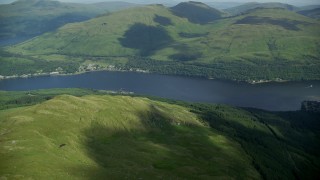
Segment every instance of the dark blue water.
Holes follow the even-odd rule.
[[[151,74],[136,73],[130,72],[92,72],[83,74],[70,76],[51,76],[37,77],[22,79],[24,78],[3,80],[0,81],[0,90],[29,90],[53,88],[86,88],[110,90],[117,90],[122,89],[133,92],[137,94],[157,96],[161,97],[194,102],[220,103],[244,107],[252,107],[270,110],[299,110],[302,100],[320,100],[320,81],[297,82],[283,83],[273,83],[250,85],[252,84],[194,78],[174,76]]]

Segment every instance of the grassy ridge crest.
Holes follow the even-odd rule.
[[[295,178],[312,179],[316,177],[320,166],[319,151],[319,114],[309,113],[300,111],[292,112],[271,112],[254,109],[248,109],[219,105],[200,104],[179,102],[162,99],[104,94],[108,92],[77,89],[46,90],[26,92],[1,92],[4,102],[11,104],[18,103],[29,106],[4,109],[0,111],[0,178],[46,178],[59,179],[63,178],[76,179],[132,178],[137,179],[159,178],[190,179],[198,178],[205,179],[219,178],[268,179],[291,179]],[[31,105],[22,98],[33,99],[37,103]],[[36,97],[44,95],[54,95],[48,100]]]

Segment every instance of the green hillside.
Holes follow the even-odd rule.
[[[281,3],[272,2],[268,3],[260,3],[254,2],[250,2],[241,5],[226,9],[224,11],[229,13],[231,15],[238,15],[257,8],[279,8],[286,9],[290,11],[294,11],[299,10],[299,8],[292,5]]]
[[[301,112],[272,113],[263,111],[237,108],[221,105],[213,105],[191,104],[166,100],[153,100],[143,97],[134,97],[115,95],[89,95],[106,92],[70,89],[68,90],[46,90],[27,92],[0,92],[2,101],[9,105],[29,103],[25,99],[39,103],[30,106],[0,110],[0,178],[5,179],[133,179],[262,179],[310,179],[315,178],[320,167],[319,154],[319,114],[309,114]],[[59,95],[52,98],[49,94],[61,92],[74,95]],[[41,99],[46,95],[49,100]]]
[[[143,69],[151,72],[236,80],[275,80],[279,79],[288,80],[311,80],[320,79],[319,45],[320,41],[320,22],[291,11],[280,9],[256,9],[242,15],[229,18],[221,18],[204,24],[194,23],[191,17],[176,16],[172,10],[160,5],[151,5],[149,6],[133,8],[98,17],[85,22],[66,25],[53,32],[48,33],[17,45],[6,48],[0,59],[0,75],[6,75],[23,74],[55,71],[60,67],[65,74],[79,71],[90,64],[102,69],[113,66],[119,69]],[[195,10],[209,7],[189,2],[187,10],[193,5]]]
[[[5,45],[25,40],[49,31],[52,31],[66,24],[76,22],[84,21],[92,18],[98,15],[135,6],[134,4],[122,2],[111,2],[92,4],[89,5],[72,3],[63,3],[58,1],[48,0],[19,0],[10,4],[0,5],[0,45]]]

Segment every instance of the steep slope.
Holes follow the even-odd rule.
[[[67,95],[60,95],[36,105],[10,109],[0,111],[0,177],[9,179],[17,177],[39,179],[50,177],[54,179],[124,179],[148,179],[153,178],[168,179],[192,179],[196,178],[207,179],[231,179],[235,178],[248,179],[290,179],[299,178],[303,179],[314,178],[319,168],[319,123],[317,119],[317,114],[309,114],[301,112],[274,113],[256,110],[248,110],[220,105],[187,104],[182,102],[176,105],[140,97],[101,95],[89,95],[78,97]],[[49,92],[43,90],[32,92],[0,92],[13,99],[18,95],[20,100],[23,93],[27,99],[35,99],[42,94],[48,94],[59,91],[48,90]],[[87,91],[75,90],[70,94],[82,94]],[[68,92],[64,90],[59,92]]]
[[[114,2],[102,3],[86,5],[82,4],[64,3],[58,1],[46,0],[20,0],[10,4],[0,5],[0,45],[5,45],[22,41],[46,32],[52,31],[61,26],[68,23],[84,21],[104,13],[127,8],[136,5],[122,2]]]
[[[232,15],[238,15],[242,13],[245,13],[246,11],[258,8],[281,8],[286,9],[292,11],[298,10],[299,8],[292,5],[280,3],[261,3],[252,2],[244,4],[234,7],[223,10],[225,11]]]
[[[146,51],[149,46],[149,43],[142,47],[138,47],[144,44],[138,42],[140,38],[145,39],[151,43],[156,43],[156,40],[162,39],[169,42],[177,35],[179,38],[178,33],[184,29],[191,31],[201,28],[204,29],[199,25],[189,23],[186,19],[177,17],[170,13],[168,9],[161,5],[152,5],[144,7],[133,8],[123,11],[114,13],[110,15],[101,16],[86,22],[66,25],[55,32],[46,34],[27,42],[23,43],[16,47],[22,50],[26,48],[30,50],[29,52],[38,54],[51,53],[71,54],[78,55],[113,56],[119,56],[134,55],[138,54],[142,51]],[[31,49],[27,47],[33,44]],[[158,33],[162,37],[157,37]],[[47,41],[47,43],[42,43],[43,41]],[[154,42],[151,38],[155,38]],[[154,48],[149,51],[155,50]]]
[[[204,24],[192,23],[188,19],[177,16],[169,9],[160,5],[150,5],[150,6],[134,8],[99,17],[82,23],[69,24],[55,31],[6,49],[7,53],[3,53],[0,62],[2,66],[0,74],[5,75],[17,73],[34,73],[38,71],[26,71],[21,62],[28,62],[34,68],[39,64],[38,70],[48,72],[47,68],[43,68],[46,62],[51,63],[51,72],[60,67],[66,72],[76,72],[81,65],[85,66],[91,63],[103,68],[111,65],[123,69],[143,69],[152,72],[227,79],[242,80],[272,80],[283,79],[287,80],[320,79],[319,62],[320,23],[315,20],[284,9],[255,9],[243,15],[216,20],[212,23]],[[15,64],[13,72],[8,70],[14,65]]]
[[[72,96],[64,95],[35,106],[0,112],[1,144],[0,173],[2,177],[12,178],[17,176],[25,178],[42,178],[52,177],[56,179],[105,179],[141,178],[146,179],[153,177],[166,178],[228,178],[242,177],[259,178],[259,174],[251,165],[250,159],[241,148],[240,144],[211,130],[208,126],[199,120],[196,115],[189,112],[187,108],[154,101],[144,98],[135,98],[116,96],[86,96],[81,98]]]
[[[190,22],[202,24],[208,23],[213,21],[222,17],[223,13],[218,10],[211,7],[203,3],[199,2],[190,1],[188,2],[183,2],[171,8],[172,12],[176,15],[178,16],[187,18]]]

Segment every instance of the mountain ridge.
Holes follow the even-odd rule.
[[[5,51],[15,57],[26,60],[35,64],[49,62],[53,64],[52,71],[62,68],[64,72],[78,72],[80,66],[86,66],[90,63],[107,70],[110,65],[119,69],[126,70],[135,69],[158,73],[197,76],[211,78],[252,81],[300,80],[305,79],[314,80],[319,79],[319,53],[317,49],[319,41],[319,22],[315,20],[288,10],[276,8],[254,9],[242,15],[231,17],[223,17],[203,24],[195,23],[184,17],[176,16],[170,9],[160,5],[151,5],[147,6],[131,8],[113,13],[102,15],[86,22],[69,24],[56,30],[20,44],[6,48]],[[5,59],[1,61],[3,75],[7,75],[11,62]],[[9,73],[26,72],[18,63],[15,67],[17,71]],[[40,67],[36,72],[44,70]],[[32,74],[36,71],[29,69]]]
[[[20,0],[7,5],[0,5],[0,44],[5,45],[12,43],[21,42],[24,40],[43,34],[43,33],[53,31],[65,24],[88,20],[98,15],[121,9],[137,6],[138,5],[121,2],[110,2],[88,5],[73,3],[64,3],[53,0],[38,0],[28,1]]]
[[[233,15],[238,15],[247,11],[258,8],[281,8],[286,9],[291,11],[295,11],[299,9],[298,7],[294,6],[289,4],[272,2],[268,3],[267,3],[249,2],[238,6],[226,9],[223,10]]]

